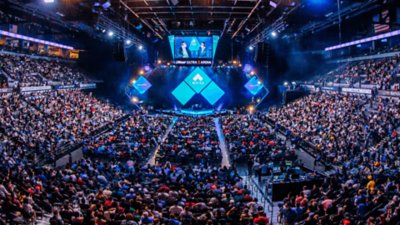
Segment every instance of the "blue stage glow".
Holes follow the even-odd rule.
[[[255,75],[254,77],[253,77],[245,84],[245,88],[253,95],[256,95],[264,86],[261,81],[260,83],[258,79]]]
[[[216,35],[213,35],[213,57],[214,59],[217,47],[219,40],[220,37]]]
[[[185,105],[195,94],[195,93],[185,82],[181,82],[178,86],[179,87],[176,87],[172,93],[173,96],[183,105]]]
[[[201,69],[198,66],[195,70],[190,73],[188,77],[184,80],[196,93],[200,93],[211,81],[210,77]]]
[[[249,74],[252,70],[253,69],[251,65],[247,64],[245,64],[243,70],[244,73]]]
[[[170,45],[172,53],[172,54],[173,59],[175,55],[174,52],[174,42],[175,38],[174,35],[170,35],[169,37],[168,35],[168,38]]]
[[[212,105],[213,105],[224,95],[224,91],[214,82],[213,82],[207,86],[201,93],[202,96]]]
[[[144,94],[150,87],[151,89],[152,84],[145,78],[146,77],[140,76],[135,82],[133,85],[133,86],[140,94]]]
[[[328,1],[326,0],[309,0],[310,3],[316,5],[320,5],[328,3]]]
[[[186,110],[183,109],[179,111],[183,114],[190,115],[199,116],[206,115],[210,115],[214,114],[214,110],[202,110],[200,111]]]

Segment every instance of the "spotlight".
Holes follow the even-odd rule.
[[[139,101],[138,97],[134,96],[135,97],[131,97],[133,98],[131,99],[133,103],[138,103]]]
[[[250,72],[251,77],[252,76],[255,75],[255,71],[254,70]]]
[[[276,31],[272,31],[271,34],[272,37],[276,37],[277,36],[277,32]]]
[[[54,3],[54,0],[44,0],[44,3]]]
[[[133,79],[131,80],[131,84],[133,84],[137,81],[134,79]]]
[[[160,60],[158,60],[157,63],[160,64],[163,62]]]
[[[255,108],[253,107],[255,106],[251,105],[248,107],[248,111],[251,113],[253,113]]]
[[[102,33],[105,33],[107,31],[104,29],[103,28]]]
[[[236,64],[238,62],[235,60],[233,60],[233,64]]]
[[[113,37],[114,36],[114,32],[112,31],[110,31],[106,34],[110,37]]]
[[[144,74],[144,70],[142,68],[139,72],[140,75],[143,75]]]
[[[248,48],[251,52],[254,48],[253,46],[249,46]]]
[[[288,86],[289,84],[286,80],[284,83],[284,86]]]
[[[139,50],[143,50],[143,45],[139,45],[138,48]]]
[[[126,44],[129,45],[131,44],[131,40],[129,38],[127,41],[126,39]]]

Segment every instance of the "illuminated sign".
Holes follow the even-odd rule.
[[[204,71],[199,68],[197,68],[187,76],[184,81],[183,81],[173,90],[172,95],[184,106],[196,93],[202,95],[212,106],[224,95],[224,91],[214,82],[210,78]]]

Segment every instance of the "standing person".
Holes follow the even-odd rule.
[[[181,58],[191,58],[191,54],[187,47],[187,43],[184,41],[182,41],[178,51],[178,57]]]
[[[201,42],[200,46],[197,52],[198,58],[208,58],[208,50],[206,46],[205,42]]]
[[[297,215],[295,211],[290,207],[288,202],[285,202],[284,206],[281,208],[280,213],[280,219],[282,224],[285,225],[294,225],[296,218]]]

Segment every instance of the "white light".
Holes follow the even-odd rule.
[[[110,37],[111,37],[115,34],[114,33],[113,31],[109,31],[107,35]]]
[[[277,32],[276,31],[272,31],[271,33],[272,37],[276,37],[277,36]]]
[[[143,48],[143,45],[139,45],[138,48],[140,50],[144,49]]]
[[[253,46],[249,46],[248,48],[251,52],[254,48]]]
[[[54,0],[44,0],[44,3],[54,3]]]
[[[284,83],[284,86],[288,86],[289,84],[286,80]]]
[[[131,40],[127,39],[129,40],[126,40],[126,44],[128,45],[131,44]]]

